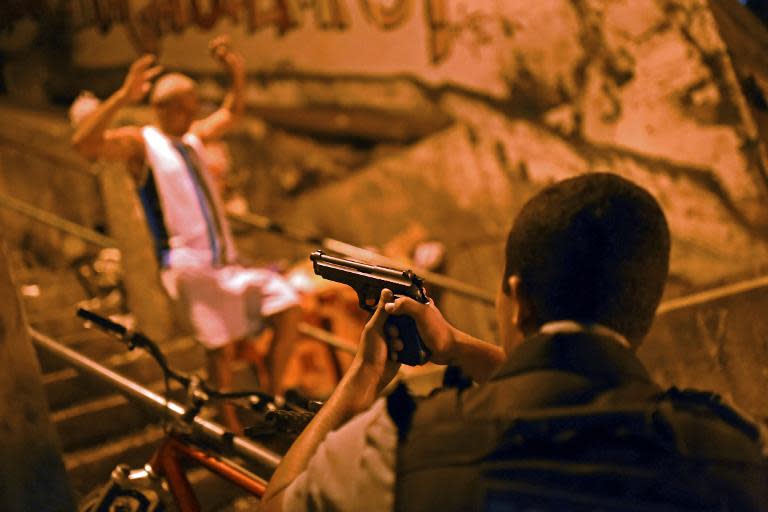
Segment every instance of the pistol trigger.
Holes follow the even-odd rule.
[[[362,291],[358,293],[359,305],[362,309],[372,312],[374,311],[377,303],[377,298],[373,298],[372,296],[367,295],[366,291]]]

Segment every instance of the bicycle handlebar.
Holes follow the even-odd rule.
[[[259,390],[244,390],[229,392],[223,392],[209,387],[205,381],[196,376],[188,376],[174,370],[169,366],[167,360],[157,344],[147,336],[110,319],[83,308],[77,308],[77,315],[127,344],[130,350],[139,347],[147,351],[159,365],[165,377],[177,381],[188,391],[191,403],[188,410],[182,417],[183,422],[191,422],[204,404],[211,400],[227,400],[242,398],[259,398],[255,401],[251,400],[253,409],[266,410],[265,422],[280,431],[299,433],[314,416],[314,411],[307,410],[312,406],[316,409],[320,403],[309,401],[307,406],[289,403],[290,399],[279,398]],[[283,402],[285,406],[289,406],[293,411],[272,409]]]
[[[76,315],[98,326],[103,330],[116,335],[122,340],[128,332],[128,328],[123,325],[113,321],[110,319],[99,315],[91,311],[81,307],[77,307]]]
[[[127,343],[130,350],[139,347],[144,349],[154,358],[161,368],[165,376],[178,382],[185,388],[189,388],[192,379],[188,376],[174,370],[169,366],[166,358],[156,343],[148,337],[140,332],[132,330],[121,324],[83,308],[78,308],[76,315],[92,323],[104,331]],[[254,397],[258,396],[259,400],[273,403],[277,402],[276,397],[262,391],[254,390],[227,392],[222,392],[212,388],[200,379],[199,386],[211,399],[232,399]]]
[[[190,383],[190,377],[177,372],[170,367],[164,355],[155,342],[140,332],[132,330],[121,324],[79,306],[76,315],[92,323],[104,331],[127,343],[130,351],[138,346],[144,349],[154,358],[161,368],[166,378],[172,379],[180,383],[183,387],[188,388]],[[207,388],[203,382],[202,389],[211,396],[219,392]]]

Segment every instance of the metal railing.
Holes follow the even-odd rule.
[[[117,246],[117,242],[113,239],[95,231],[82,226],[76,223],[69,221],[49,212],[33,206],[25,202],[4,194],[0,194],[0,206],[10,209],[25,216],[63,232],[67,233],[98,246],[107,248]]]
[[[748,279],[726,285],[712,288],[699,292],[664,301],[657,308],[656,315],[659,316],[677,311],[749,292],[763,288],[768,288],[768,276],[762,276],[751,279]]]
[[[15,134],[11,135],[6,131],[0,134],[0,143],[4,143],[4,149],[8,149],[15,152],[27,155],[33,154],[39,159],[54,165],[59,169],[92,177],[96,177],[99,173],[92,167],[87,165],[87,161],[73,152],[61,152],[41,150],[40,144],[33,145],[28,142],[28,140]]]

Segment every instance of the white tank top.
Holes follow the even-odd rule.
[[[146,126],[142,129],[150,175],[147,181],[153,178],[162,214],[160,221],[164,226],[167,237],[167,249],[162,252],[161,266],[173,268],[225,264],[234,261],[236,254],[230,231],[216,187],[207,170],[204,147],[201,140],[195,134],[187,133],[179,140],[190,149],[203,181],[209,192],[204,197],[183,156],[174,145],[174,141],[154,126]],[[157,239],[157,233],[152,228],[151,212],[146,211],[150,228]],[[217,221],[220,229],[212,229]]]

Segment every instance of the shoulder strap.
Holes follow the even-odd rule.
[[[668,401],[676,408],[693,412],[699,411],[710,413],[732,427],[736,429],[756,443],[760,437],[760,431],[756,424],[752,421],[742,412],[738,410],[733,406],[725,403],[720,395],[712,392],[689,389],[680,389],[674,386],[661,393],[658,398],[659,402]]]
[[[390,417],[396,426],[398,431],[398,440],[401,442],[405,440],[410,429],[413,417],[416,407],[416,403],[405,384],[400,382],[395,389],[387,398],[387,410]]]

